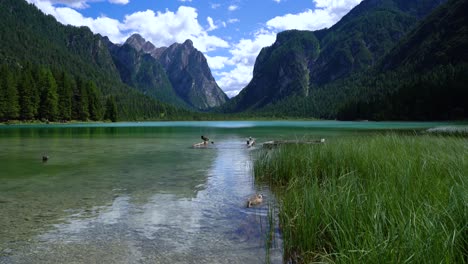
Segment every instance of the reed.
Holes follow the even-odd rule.
[[[282,147],[277,149],[261,151],[254,166],[256,180],[269,183],[278,195],[280,225],[282,230],[285,259],[301,263],[318,262],[351,263],[468,263],[468,142],[466,138],[425,136],[408,136],[391,134],[368,137],[336,140],[325,144],[309,146],[299,145]]]

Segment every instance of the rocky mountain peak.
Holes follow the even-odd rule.
[[[142,51],[146,53],[150,53],[156,49],[156,47],[150,42],[145,40],[141,35],[137,34],[134,34],[128,38],[125,43],[126,44],[131,46],[137,50],[138,51]]]
[[[137,34],[133,34],[126,40],[125,44],[127,44],[133,47],[138,50],[141,50],[143,46],[146,42],[146,41],[141,35]]]
[[[183,46],[193,48],[193,44],[192,40],[188,39],[183,43]]]

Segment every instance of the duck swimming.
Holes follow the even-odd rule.
[[[261,204],[263,201],[263,195],[261,194],[256,194],[256,195],[250,198],[249,199],[247,203],[247,207],[249,208],[253,206]]]

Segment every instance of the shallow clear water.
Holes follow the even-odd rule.
[[[253,182],[252,166],[257,147],[247,150],[245,143],[247,137],[252,136],[259,142],[278,139],[336,138],[346,136],[362,136],[392,129],[418,129],[447,124],[435,123],[391,123],[322,121],[316,122],[155,122],[139,123],[0,126],[0,263],[264,263],[268,257],[272,263],[282,263],[281,237],[276,226],[274,244],[267,257],[266,236],[269,221],[268,212],[276,208],[275,199],[266,186],[258,185]],[[266,195],[264,204],[255,208],[245,208],[247,198],[258,191]],[[216,143],[202,149],[192,149],[191,145],[199,142],[202,134],[210,137]],[[41,155],[47,155],[51,158],[43,164]]]

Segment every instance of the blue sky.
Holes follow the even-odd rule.
[[[44,13],[53,15],[60,23],[78,26],[87,26],[95,33],[107,36],[115,43],[123,43],[132,33],[138,33],[158,47],[168,46],[175,42],[181,43],[190,38],[197,49],[204,53],[218,85],[230,96],[234,96],[247,85],[251,78],[255,59],[262,47],[269,46],[274,42],[278,32],[289,29],[315,30],[331,26],[362,0],[165,0],[26,0],[38,6]]]

